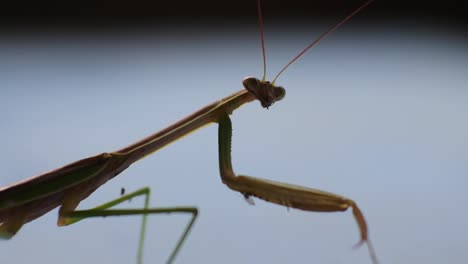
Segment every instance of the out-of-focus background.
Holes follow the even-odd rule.
[[[456,1],[435,2],[425,1],[377,1],[309,52],[282,75],[277,83],[287,89],[287,98],[265,111],[256,101],[233,113],[233,167],[239,173],[322,189],[354,199],[362,209],[369,223],[370,235],[381,263],[465,263],[468,240],[468,197],[466,193],[468,169],[468,71],[467,20]],[[250,75],[261,77],[262,67],[255,1],[202,1],[122,1],[38,2],[34,5],[3,7],[0,28],[0,186],[6,185],[94,154],[118,149],[168,125],[210,102],[242,89],[241,79]],[[89,208],[119,196],[122,186],[128,192],[147,185],[153,189],[152,206],[194,205],[200,209],[199,218],[175,262],[180,263],[370,263],[367,248],[351,249],[360,236],[351,212],[325,214],[291,210],[257,200],[255,206],[247,205],[241,194],[232,192],[220,182],[217,160],[217,127],[213,125],[196,132],[132,166],[81,203],[80,208]],[[24,226],[12,240],[0,241],[0,263],[135,263],[140,217],[124,217],[86,220],[69,227],[57,228],[56,210]],[[362,3],[358,1],[299,1],[263,2],[269,80],[303,47]],[[183,215],[161,215],[150,217],[145,252],[145,263],[163,263],[189,218]],[[134,199],[123,207],[142,206],[141,199]]]

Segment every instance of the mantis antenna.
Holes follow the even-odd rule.
[[[327,36],[338,29],[342,25],[348,21],[367,6],[375,0],[369,0],[351,13],[334,26],[322,34],[314,41],[303,50],[296,55],[292,60],[283,67],[273,80],[272,82],[266,80],[266,61],[264,40],[263,19],[261,8],[261,0],[257,0],[257,7],[258,13],[260,34],[262,47],[263,63],[263,67],[264,71],[262,81],[254,77],[248,77],[244,78],[243,83],[245,89],[252,93],[261,103],[262,107],[267,108],[277,101],[282,100],[285,96],[286,92],[284,88],[280,86],[275,86],[275,83],[279,76],[294,62],[310,49]]]
[[[263,19],[261,7],[261,0],[258,0],[257,3],[257,13],[258,13],[257,17],[258,17],[260,33],[262,50],[263,64],[263,73],[262,82],[265,82],[266,80],[266,58],[265,51],[264,38],[263,23]]]
[[[292,60],[283,67],[275,77],[271,83],[273,86],[278,78],[290,65],[301,57],[305,53],[311,48],[317,44],[323,39],[338,29],[342,25],[348,21],[358,13],[374,1],[375,0],[369,0],[358,8],[348,15],[338,23],[325,32],[323,33],[303,50],[296,55]],[[261,0],[258,0],[257,3],[258,9],[257,7],[258,12],[259,24],[261,40],[263,58],[264,74],[261,82],[265,82],[266,76],[266,61],[264,41],[263,22],[261,7]]]

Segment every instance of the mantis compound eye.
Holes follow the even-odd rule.
[[[279,86],[274,86],[276,101],[282,100],[285,97],[286,93],[285,89],[283,87]]]
[[[258,79],[254,77],[247,77],[243,79],[243,82],[242,82],[245,89],[254,94],[261,89],[261,81]]]

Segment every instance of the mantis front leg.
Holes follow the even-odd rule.
[[[266,201],[289,207],[308,211],[321,212],[331,212],[344,211],[351,207],[360,230],[360,241],[355,245],[358,246],[365,242],[367,244],[373,264],[379,263],[368,235],[368,228],[364,217],[361,211],[353,200],[331,193],[315,189],[294,185],[263,179],[242,175],[235,175],[231,162],[231,150],[232,128],[231,120],[226,113],[218,119],[219,127],[218,133],[219,159],[220,172],[222,180],[228,187],[243,194],[247,199],[251,196],[257,197]]]

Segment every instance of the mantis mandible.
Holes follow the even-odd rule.
[[[321,35],[288,63],[271,82],[266,81],[266,64],[263,31],[263,24],[260,0],[257,0],[257,5],[262,45],[264,72],[262,80],[250,76],[243,80],[244,89],[206,106],[183,119],[148,137],[114,152],[104,153],[77,161],[49,172],[0,188],[0,237],[7,239],[12,238],[23,225],[40,217],[55,208],[59,206],[58,226],[69,225],[90,217],[99,217],[129,215],[143,215],[137,257],[137,263],[142,263],[144,239],[148,214],[173,213],[191,214],[191,218],[169,258],[168,263],[173,262],[197,218],[198,209],[194,207],[149,208],[150,188],[145,188],[126,194],[123,191],[121,197],[88,210],[76,210],[80,202],[85,199],[102,185],[126,169],[133,163],[153,153],[172,142],[210,123],[219,123],[218,136],[219,168],[222,181],[231,189],[240,193],[248,200],[253,196],[275,204],[307,211],[322,212],[331,212],[344,211],[351,208],[360,231],[360,240],[356,246],[367,243],[372,262],[377,264],[377,258],[369,238],[367,225],[364,216],[356,203],[352,200],[332,193],[305,187],[242,175],[235,175],[231,162],[231,147],[232,127],[229,115],[240,106],[258,99],[263,107],[267,108],[285,97],[285,88],[275,85],[275,82],[285,69],[326,36],[330,34],[373,1],[369,0],[333,27]],[[145,196],[144,208],[139,209],[108,209],[138,196]]]

